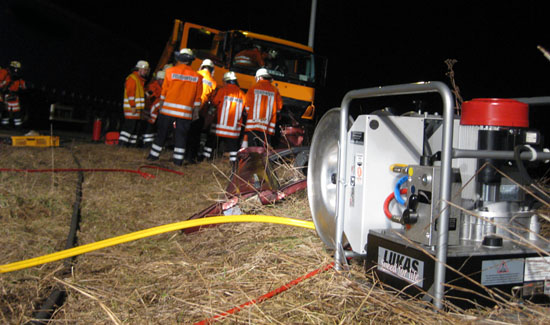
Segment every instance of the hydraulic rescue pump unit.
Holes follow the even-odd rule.
[[[549,97],[522,99],[475,99],[463,103],[461,116],[455,116],[453,96],[447,86],[439,81],[355,90],[348,92],[342,102],[342,106],[328,111],[317,125],[311,146],[308,170],[308,197],[317,231],[324,243],[334,250],[337,268],[346,268],[346,256],[364,257],[367,271],[375,271],[381,281],[406,292],[434,302],[441,309],[444,299],[459,305],[483,304],[490,305],[499,299],[525,298],[544,302],[550,295],[550,241],[539,234],[544,211],[549,211],[549,198],[530,176],[536,166],[541,166],[550,159],[550,155],[543,145],[540,131],[529,127],[529,104],[550,103]],[[350,102],[356,99],[439,92],[442,100],[442,115],[424,112],[410,112],[398,117],[382,110],[351,120],[349,112]]]

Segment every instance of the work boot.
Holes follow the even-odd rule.
[[[193,165],[193,164],[197,164],[199,162],[193,157],[186,157],[185,160],[186,164]]]
[[[145,149],[150,150],[152,146],[153,142],[151,141],[147,142],[145,142],[143,143],[143,147],[141,148]]]
[[[198,154],[197,159],[196,158],[197,163],[201,163],[205,158],[203,154],[201,153],[202,154]]]
[[[149,154],[146,159],[146,160],[151,162],[158,161],[159,159],[159,157],[156,157],[150,154]]]

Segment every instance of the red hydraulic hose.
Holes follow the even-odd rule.
[[[138,168],[138,171],[142,169],[142,168],[146,168],[157,169],[167,172],[176,173],[174,174],[183,175],[185,174],[182,172],[170,169],[161,167],[159,166],[149,165],[145,165]]]
[[[392,219],[392,215],[390,211],[389,210],[389,205],[391,201],[395,198],[395,195],[393,191],[385,200],[383,206],[385,215],[390,219]],[[400,191],[401,194],[406,194],[407,192],[407,188],[402,188]]]
[[[59,169],[26,169],[4,168],[0,168],[0,172],[26,172],[31,173],[54,172],[122,172],[135,173],[147,179],[156,178],[152,174],[141,171],[142,168],[146,168],[157,169],[167,172],[174,173],[180,175],[184,175],[184,173],[177,171],[157,166],[148,165],[140,166],[137,170],[121,169],[102,169],[98,168],[90,169],[77,168]]]
[[[229,315],[234,314],[239,311],[248,306],[262,302],[294,286],[302,281],[318,274],[325,271],[329,270],[334,267],[334,262],[333,262],[323,267],[309,273],[286,284],[268,293],[263,295],[256,299],[251,300],[245,303],[231,309],[225,312],[223,312],[208,319],[195,323],[195,325],[203,325],[210,324],[215,321],[220,320],[225,317]]]
[[[154,175],[137,170],[121,169],[88,169],[78,168],[56,169],[26,169],[4,168],[0,168],[0,172],[26,172],[30,173],[57,172],[81,172],[79,171],[86,172],[122,172],[135,173],[147,179],[155,178]]]
[[[393,191],[385,200],[383,206],[385,215],[391,220],[392,219],[392,215],[390,211],[389,210],[389,205],[393,198],[394,199],[395,198],[395,194]],[[400,189],[400,194],[406,194],[407,192],[407,188],[404,188]],[[411,226],[410,224],[406,224],[405,227],[407,230],[411,228]]]

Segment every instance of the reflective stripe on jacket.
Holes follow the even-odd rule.
[[[148,122],[151,124],[155,124],[156,121],[158,117],[158,115],[160,108],[160,102],[161,104],[160,97],[152,106],[151,108],[149,117]]]
[[[281,110],[283,103],[282,98],[277,88],[272,85],[270,81],[266,80],[260,80],[248,90],[246,95],[245,108],[248,116],[245,128],[245,132],[252,131],[256,131],[265,132],[270,135],[274,135],[277,117],[277,113]]]
[[[231,84],[227,84],[219,89],[212,100],[212,102],[217,108],[217,123],[215,126],[215,134],[218,136],[228,138],[237,138],[239,137],[242,125],[242,117],[245,99],[245,94],[237,85]]]
[[[17,108],[19,101],[17,93],[21,90],[27,89],[25,81],[22,79],[12,80],[12,77],[7,69],[0,69],[0,89],[5,91],[6,98],[11,98],[11,103],[12,103],[11,107],[15,107],[14,106],[17,101]],[[3,102],[5,98],[2,96],[0,96],[0,102]],[[13,110],[18,112],[19,108],[15,109],[11,108]]]
[[[144,87],[145,79],[140,76],[139,75],[138,71],[135,71],[126,78],[125,86],[123,107],[124,115],[126,119],[139,119],[141,110],[143,110],[145,106],[145,94]],[[132,111],[132,106],[137,110],[134,114]]]
[[[13,80],[6,69],[2,69],[0,72],[0,84],[2,89],[3,87],[5,91],[5,97],[0,95],[0,102],[6,101],[8,111],[16,112],[20,111],[20,103],[18,94],[20,90],[24,90],[27,89],[25,81],[22,79]]]
[[[159,80],[155,80],[147,85],[147,92],[151,94],[148,96],[146,103],[147,103],[146,108],[149,112],[148,123],[154,124],[156,121],[160,107],[162,87]]]
[[[164,102],[159,114],[167,115],[178,118],[188,119],[192,119],[193,107],[199,107],[201,103],[202,87],[202,77],[187,65],[180,64],[166,70],[165,79],[163,84],[161,98]]]
[[[210,98],[210,97],[217,86],[216,82],[212,77],[209,71],[205,69],[198,71],[197,73],[203,77],[202,84],[201,106],[201,110],[205,105],[205,104]]]
[[[265,65],[263,55],[258,49],[254,48],[252,49],[246,49],[236,54],[234,60],[234,64],[244,66],[255,67],[260,66],[260,67]]]

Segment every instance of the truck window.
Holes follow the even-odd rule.
[[[214,38],[214,34],[206,30],[193,28],[189,30],[187,46],[188,48],[192,48],[204,50],[208,50],[211,48],[212,42]]]
[[[258,68],[263,67],[267,69],[274,79],[304,85],[313,86],[316,82],[316,69],[315,58],[312,53],[292,47],[284,45],[246,37],[236,32],[233,36],[233,56],[232,65],[235,71],[248,74],[253,75]]]
[[[186,47],[193,49],[196,53],[195,54],[196,56],[201,57],[209,56],[213,55],[212,51],[216,51],[212,48],[215,43],[213,42],[216,34],[209,31],[205,29],[199,28],[190,28],[188,34],[187,42]]]

